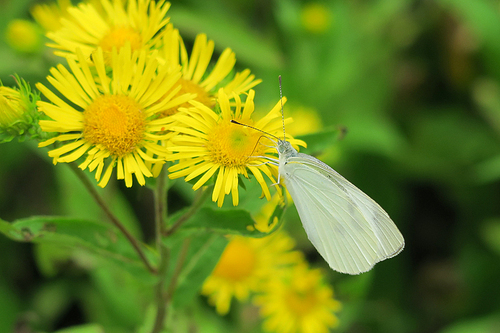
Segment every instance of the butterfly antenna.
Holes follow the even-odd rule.
[[[282,82],[281,75],[279,75],[279,88],[280,96],[281,108],[282,122],[283,128],[283,132],[284,138],[283,136],[283,141],[286,141],[285,125],[284,116],[283,102],[282,91]]]
[[[230,122],[235,124],[247,127],[258,131],[265,134],[266,135],[271,136],[279,140],[280,140],[279,138],[274,135],[271,134],[255,127],[245,124],[239,122],[233,119],[231,119]]]

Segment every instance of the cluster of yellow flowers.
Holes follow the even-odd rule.
[[[339,321],[334,313],[340,311],[341,303],[333,298],[333,289],[323,282],[323,274],[320,269],[311,269],[301,252],[294,250],[295,242],[285,231],[281,230],[261,239],[236,236],[232,236],[217,265],[211,275],[205,282],[202,289],[202,294],[207,296],[210,303],[214,305],[218,313],[222,315],[229,313],[232,297],[241,302],[250,302],[250,307],[257,307],[261,316],[264,320],[263,327],[267,332],[292,333],[327,333],[329,328],[338,327]],[[263,232],[269,232],[275,225],[268,225],[269,219],[280,199],[276,194],[255,217],[257,229]]]
[[[81,161],[78,167],[94,172],[99,186],[106,187],[116,168],[116,178],[124,180],[127,187],[132,186],[134,176],[140,185],[145,185],[145,177],[157,177],[167,161],[173,163],[168,169],[170,179],[185,177],[185,181],[194,181],[193,190],[198,189],[214,178],[212,200],[222,207],[226,195],[231,194],[233,206],[239,203],[238,186],[241,178],[252,175],[262,188],[262,195],[271,201],[271,193],[266,182],[276,183],[277,167],[266,162],[266,157],[273,157],[276,152],[269,142],[262,142],[262,133],[248,127],[232,124],[231,120],[256,127],[272,135],[282,136],[281,100],[260,120],[253,119],[255,92],[251,89],[260,82],[248,69],[234,73],[236,58],[233,51],[228,48],[213,62],[214,44],[204,33],[197,36],[190,54],[178,30],[170,23],[167,14],[170,4],[164,1],[138,0],[99,0],[83,2],[75,7],[62,0],[58,6],[38,6],[32,12],[35,18],[46,31],[55,54],[65,59],[67,66],[60,64],[51,70],[47,78],[53,90],[38,82],[37,87],[48,101],[38,101],[38,109],[45,117],[38,122],[43,131],[54,133],[53,137],[40,143],[41,148],[57,143],[57,147],[48,152],[54,163]],[[260,307],[267,330],[277,332],[325,332],[337,323],[334,313],[341,305],[333,299],[331,288],[324,284],[320,271],[309,269],[300,253],[292,250],[294,243],[283,231],[265,239],[232,238],[218,265],[203,287],[204,292],[220,314],[228,313],[232,296],[243,302],[253,294],[252,303]],[[305,143],[287,135],[286,139],[296,147]]]
[[[207,70],[211,62],[215,45],[203,34],[197,35],[190,57],[178,30],[173,27],[166,15],[171,4],[162,1],[134,0],[123,4],[121,0],[101,0],[98,5],[84,2],[75,7],[67,6],[59,28],[46,34],[53,42],[48,45],[56,50],[55,54],[65,58],[70,70],[62,65],[52,68],[48,80],[58,92],[72,103],[67,103],[42,84],[36,85],[50,102],[38,102],[38,108],[50,118],[39,122],[44,131],[60,133],[39,145],[46,146],[58,141],[64,144],[49,152],[54,162],[72,162],[85,155],[85,160],[79,166],[83,169],[96,170],[95,177],[101,187],[106,186],[115,167],[118,179],[124,179],[127,187],[133,186],[133,173],[140,185],[145,185],[145,177],[157,176],[166,160],[181,161],[170,168],[170,178],[186,177],[186,181],[201,176],[194,186],[195,190],[202,186],[217,172],[217,178],[212,198],[221,207],[225,196],[231,192],[234,206],[238,204],[238,180],[241,175],[248,177],[247,170],[251,171],[260,184],[266,197],[271,197],[262,173],[275,183],[276,168],[265,163],[265,156],[274,150],[259,143],[261,132],[229,123],[232,118],[276,135],[281,127],[280,103],[258,122],[252,120],[254,92],[250,89],[260,82],[248,69],[230,76],[235,64],[235,54],[229,49],[224,50],[211,70]],[[302,144],[299,140],[290,139],[293,145]],[[40,17],[39,22],[49,21]]]

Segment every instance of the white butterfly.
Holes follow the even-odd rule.
[[[404,249],[404,238],[387,213],[374,201],[368,196],[326,164],[309,155],[297,152],[285,138],[282,140],[266,132],[275,139],[265,136],[275,143],[279,159],[262,156],[277,166],[279,171],[278,182],[282,179],[293,200],[305,230],[310,241],[333,270],[349,274],[358,274],[371,270],[376,263],[399,254]],[[256,128],[231,120],[231,122],[261,131]],[[281,96],[281,75],[280,78],[280,98]],[[284,118],[282,109],[283,127],[284,132]]]
[[[404,240],[402,235],[387,213],[373,200],[334,170],[324,163],[310,155],[299,153],[287,141],[278,139],[277,144],[279,171],[278,184],[281,177],[293,200],[309,239],[331,268],[342,273],[357,274],[369,271],[376,263],[396,255],[404,249]]]

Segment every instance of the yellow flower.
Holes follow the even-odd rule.
[[[328,333],[329,329],[338,326],[338,318],[333,314],[341,309],[341,304],[333,298],[333,292],[331,288],[322,283],[322,275],[320,271],[316,269],[312,270],[308,268],[306,264],[302,263],[288,270],[286,276],[279,276],[271,281],[264,292],[254,298],[253,303],[260,307],[261,316],[265,318],[263,326],[265,330],[269,332],[286,333]]]
[[[24,122],[25,115],[27,110],[27,105],[23,104],[21,93],[17,90],[4,86],[0,86],[0,127],[2,130],[7,129],[11,127],[15,124],[20,122]]]
[[[301,135],[318,132],[322,127],[321,119],[317,111],[312,108],[301,106],[291,106],[289,105],[286,113],[291,116],[294,120],[294,122],[287,126],[286,130],[291,134],[296,136]]]
[[[218,313],[222,315],[228,313],[233,296],[240,301],[248,300],[250,293],[260,291],[270,277],[274,275],[282,267],[299,262],[302,258],[299,252],[293,251],[294,241],[284,233],[276,233],[268,237],[260,239],[237,236],[232,237],[213,272],[207,279],[202,288],[202,294],[209,297],[209,302],[215,306]]]
[[[11,141],[15,137],[22,141],[25,138],[34,138],[39,137],[40,133],[38,123],[38,114],[36,111],[36,101],[39,100],[39,96],[31,92],[30,86],[23,80],[16,76],[16,80],[20,88],[16,89],[0,86],[0,143]]]
[[[212,198],[221,208],[225,195],[232,193],[232,202],[235,207],[239,203],[238,188],[240,174],[248,178],[248,169],[252,173],[262,189],[264,195],[269,201],[271,196],[268,186],[262,174],[266,175],[272,182],[276,184],[277,166],[270,164],[263,156],[270,156],[275,157],[276,149],[269,146],[270,142],[265,139],[263,133],[251,128],[230,123],[232,119],[247,125],[253,126],[272,135],[280,135],[282,128],[281,106],[280,102],[265,116],[258,121],[253,121],[251,117],[254,110],[254,91],[250,90],[244,105],[237,94],[233,94],[235,101],[235,110],[231,109],[229,98],[221,87],[218,94],[218,103],[220,107],[220,115],[203,104],[196,101],[190,102],[196,107],[185,110],[169,118],[177,122],[177,126],[173,126],[171,130],[181,133],[172,138],[170,150],[176,154],[170,155],[169,160],[179,160],[179,163],[169,168],[171,178],[187,177],[184,180],[189,181],[201,176],[193,186],[193,190],[199,189],[217,172]],[[296,148],[298,144],[305,145],[303,141],[287,138]],[[290,117],[286,122],[292,121]]]
[[[7,28],[5,35],[5,39],[9,46],[16,51],[22,53],[33,53],[37,51],[41,48],[42,44],[41,40],[42,36],[41,32],[38,26],[32,22],[27,20],[16,19],[9,22]]]
[[[329,8],[325,5],[321,3],[317,2],[310,2],[306,3],[302,9],[301,16],[302,24],[306,31],[317,34],[325,32],[329,28],[331,24],[331,12]]]
[[[57,141],[65,143],[58,148],[49,151],[49,156],[53,157],[54,165],[58,162],[72,162],[86,154],[86,160],[78,166],[83,170],[87,168],[91,171],[97,169],[95,177],[102,188],[107,184],[116,166],[118,179],[125,179],[126,186],[131,187],[133,173],[141,185],[145,184],[145,177],[152,177],[151,171],[143,161],[162,162],[167,153],[165,148],[156,143],[164,138],[156,132],[164,132],[166,124],[164,119],[155,119],[156,114],[166,108],[180,104],[193,97],[186,95],[173,99],[171,98],[181,87],[174,88],[170,96],[164,97],[166,91],[172,90],[180,76],[180,72],[172,73],[163,67],[159,67],[155,57],[149,57],[144,50],[132,53],[130,47],[124,47],[118,54],[115,49],[112,53],[111,73],[107,71],[102,48],[98,48],[94,55],[95,68],[90,68],[85,55],[77,49],[78,62],[68,57],[68,62],[72,74],[62,65],[52,69],[48,81],[73,104],[71,105],[60,99],[57,95],[40,83],[36,86],[52,103],[38,102],[39,111],[44,113],[53,120],[40,120],[40,125],[43,131],[64,133],[39,144],[41,148]],[[154,152],[158,158],[152,157],[144,152]],[[103,168],[107,163],[107,168],[103,175]],[[97,78],[92,75],[93,71],[97,73]]]
[[[78,47],[87,59],[99,47],[103,49],[107,62],[113,48],[119,49],[129,43],[133,51],[138,51],[143,49],[150,50],[156,48],[163,34],[162,29],[167,25],[169,18],[165,16],[171,4],[163,1],[141,0],[129,0],[125,6],[123,0],[101,0],[101,4],[104,9],[104,14],[100,14],[94,5],[87,3],[81,3],[76,7],[71,7],[67,9],[69,17],[61,20],[62,28],[56,31],[50,31],[46,35],[55,42],[47,45],[60,50],[53,53],[60,56],[76,58],[74,54]]]
[[[271,201],[265,203],[256,214],[253,214],[252,217],[254,218],[255,224],[254,226],[256,230],[261,231],[259,232],[269,233],[274,230],[274,228],[278,222],[278,218],[275,216],[272,222],[270,219],[278,205],[284,210],[285,203],[283,197],[278,193],[272,196]]]
[[[214,41],[208,40],[206,34],[200,34],[196,37],[190,58],[188,58],[188,54],[182,38],[179,34],[179,31],[169,24],[163,37],[163,46],[160,52],[160,56],[167,66],[182,66],[182,77],[180,81],[182,88],[179,93],[186,92],[198,94],[195,100],[212,109],[215,105],[217,94],[216,87],[223,87],[226,94],[232,97],[233,94],[239,95],[246,92],[261,82],[261,80],[255,80],[255,76],[250,74],[250,70],[247,69],[241,72],[236,73],[233,79],[223,85],[222,83],[233,69],[236,61],[235,54],[228,47],[224,50],[211,70],[207,71],[212,59],[214,48]],[[177,108],[164,111],[163,115],[168,116],[177,112]],[[191,107],[187,104],[182,107]]]
[[[71,5],[71,0],[58,0],[57,3],[45,4],[40,3],[33,6],[31,10],[31,14],[37,23],[46,31],[53,31],[57,30],[62,27],[61,23],[60,21],[62,17],[67,17],[67,10]]]

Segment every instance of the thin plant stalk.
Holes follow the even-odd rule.
[[[158,274],[158,270],[154,267],[150,263],[141,247],[140,243],[125,227],[120,221],[112,212],[105,201],[98,192],[94,186],[90,181],[84,172],[73,163],[69,163],[70,167],[81,181],[95,201],[101,208],[108,217],[113,225],[115,225],[126,238],[132,246],[137,253],[139,257],[149,271],[154,274]]]

